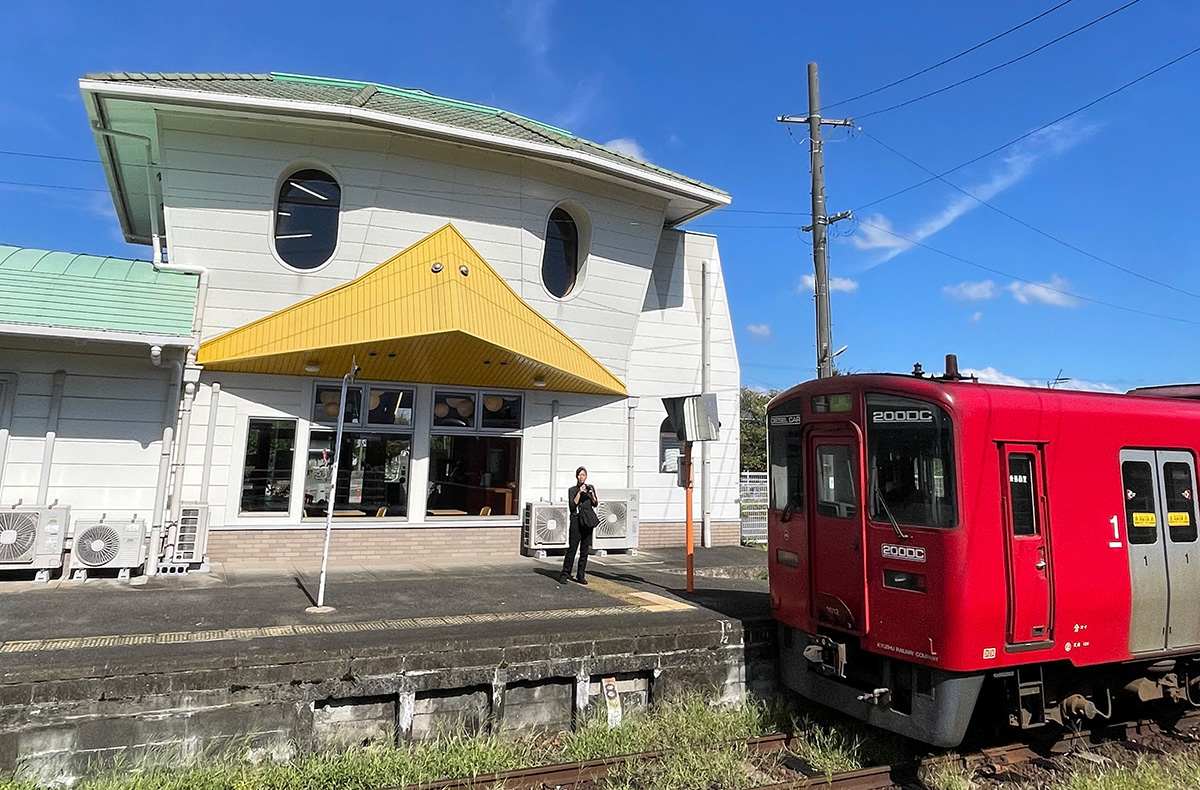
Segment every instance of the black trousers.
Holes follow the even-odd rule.
[[[569,545],[565,555],[561,575],[569,576],[578,550],[579,553],[578,568],[578,578],[584,578],[588,557],[592,544],[594,528],[580,525],[578,517],[573,515],[570,520],[569,539]]]

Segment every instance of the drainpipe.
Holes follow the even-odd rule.
[[[711,336],[710,261],[704,258],[701,263],[701,328],[702,332],[701,345],[702,357],[701,380],[701,391],[704,395],[710,392],[711,380]],[[711,452],[708,441],[700,443],[701,464],[700,490],[702,518],[702,545],[706,548],[712,548],[711,517]]]
[[[94,122],[92,126],[94,132],[105,136],[135,140],[145,145],[146,183],[148,200],[151,204],[150,215],[152,235],[153,263],[156,270],[195,274],[199,276],[199,282],[192,329],[193,341],[188,353],[187,363],[193,366],[201,337],[203,316],[206,303],[209,279],[209,272],[207,268],[196,265],[178,264],[163,262],[163,235],[160,223],[159,208],[153,199],[156,193],[155,184],[157,166],[153,159],[152,141],[150,137],[106,128]]]
[[[627,455],[626,488],[632,490],[634,486],[635,450],[635,434],[636,412],[638,404],[638,396],[629,396],[627,400]]]
[[[556,498],[557,459],[558,449],[560,402],[556,399],[551,401],[551,436],[549,470],[550,474],[549,485],[549,501],[554,502]]]
[[[208,504],[208,496],[210,484],[212,461],[214,449],[218,415],[218,405],[221,388],[220,383],[212,383],[210,390],[210,399],[206,440],[199,497],[198,501],[203,504]]]
[[[185,385],[179,425],[179,439],[175,451],[176,455],[173,472],[173,484],[169,502],[169,516],[166,523],[169,532],[165,554],[170,557],[177,538],[178,522],[180,512],[193,404],[197,384],[189,382]]]
[[[170,469],[170,461],[174,447],[174,435],[175,409],[180,401],[180,394],[183,384],[184,365],[178,360],[169,360],[166,365],[171,372],[169,393],[164,402],[163,420],[164,424],[154,507],[152,514],[148,558],[145,572],[147,576],[155,576],[162,547],[162,535],[166,505],[166,496],[169,483]],[[162,348],[154,345],[150,350],[150,361],[156,367],[162,367]]]
[[[65,370],[59,370],[54,373],[50,406],[47,424],[37,497],[36,502],[42,505],[47,503],[53,455],[60,414],[66,375]]]

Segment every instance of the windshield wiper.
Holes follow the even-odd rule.
[[[904,540],[911,540],[910,536],[903,531],[894,517],[877,485],[875,478],[872,476],[871,486],[872,494],[882,507],[891,525],[899,537]]]

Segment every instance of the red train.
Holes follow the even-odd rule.
[[[1200,545],[1197,541],[1196,455],[1200,448],[1200,401],[1174,397],[1079,392],[987,385],[961,379],[948,357],[947,376],[851,375],[806,382],[776,397],[768,406],[769,560],[772,608],[780,626],[782,679],[788,688],[879,726],[942,747],[960,743],[976,710],[1024,728],[1111,713],[1114,702],[1159,699],[1200,706]]]

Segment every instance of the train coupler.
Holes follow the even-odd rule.
[[[828,637],[809,634],[807,638],[809,644],[803,649],[803,656],[809,663],[814,665],[823,674],[839,677],[845,677],[846,653],[846,646]]]

